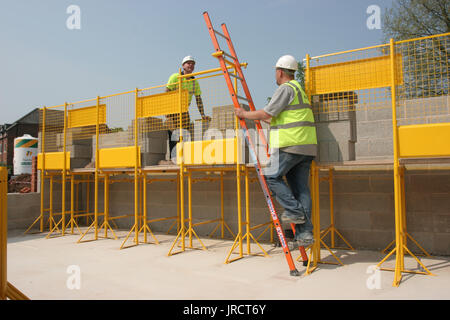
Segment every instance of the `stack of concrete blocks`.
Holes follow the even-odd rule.
[[[159,161],[166,158],[167,146],[167,130],[161,130],[162,126],[162,120],[157,118],[146,118],[142,119],[139,119],[138,134],[138,144],[141,150],[141,166],[149,166],[158,164]],[[100,149],[112,148],[129,147],[135,145],[134,138],[134,120],[132,125],[128,127],[128,130],[109,133],[99,135],[99,145]],[[92,162],[95,162],[96,135],[92,136]],[[160,129],[158,130],[152,131],[155,129]]]
[[[218,130],[221,134],[223,138],[233,138],[234,134],[231,133],[235,130],[235,122],[234,105],[227,105],[225,106],[221,106],[213,107],[212,112],[212,116],[210,124],[208,129],[213,129]],[[240,150],[244,150],[246,156],[241,159],[246,163],[250,161],[249,157],[248,146],[244,146],[240,146]],[[250,132],[254,131],[256,127],[254,121],[250,120],[246,120],[246,125]],[[241,107],[248,111],[250,110],[249,106],[241,103]],[[242,136],[241,143],[245,144],[243,132],[242,133],[241,138]],[[258,135],[253,132],[252,137],[256,137]],[[213,137],[217,139],[219,137]],[[240,124],[238,127],[241,128]]]
[[[356,160],[374,160],[393,159],[393,142],[392,119],[392,112],[391,105],[388,101],[381,104],[377,104],[371,103],[359,106],[358,105],[357,118],[357,122],[358,140],[355,151],[356,155]]]
[[[160,160],[166,159],[168,135],[166,130],[161,131],[157,131],[145,132],[139,142],[141,149],[141,153],[142,157],[141,160],[142,166],[148,166],[157,165]]]
[[[320,154],[319,158],[321,162],[330,162],[350,160],[379,160],[392,159],[394,155],[392,124],[392,106],[390,101],[355,104],[354,111],[349,112],[349,120],[323,121],[326,117],[331,118],[334,113],[320,114],[317,124],[320,148]],[[449,96],[439,96],[441,97],[423,98],[404,100],[399,98],[397,109],[397,126],[450,122]]]
[[[89,126],[91,127],[75,128],[71,128],[67,130],[66,135],[66,152],[70,152],[70,169],[83,168],[90,163],[92,156],[92,141],[90,133],[95,132],[95,126]],[[63,152],[64,148],[64,133],[59,133],[61,134],[57,134],[56,141],[56,145],[59,152]]]
[[[316,159],[319,162],[338,162],[355,160],[355,145],[357,141],[357,118],[355,108],[355,104],[357,101],[357,96],[353,92],[349,93],[344,93],[323,95],[313,97],[313,108],[321,112],[316,112],[315,119],[317,132],[318,146],[318,155]]]
[[[406,100],[398,100],[397,117],[398,125],[405,125],[426,124],[450,122],[450,95],[444,95],[442,96],[427,98],[421,98]]]
[[[141,166],[148,166],[157,165],[160,160],[166,159],[168,140],[167,130],[164,129],[163,120],[155,117],[149,117],[145,118],[138,119],[138,143],[141,148]],[[129,128],[131,133],[134,133],[134,120]]]

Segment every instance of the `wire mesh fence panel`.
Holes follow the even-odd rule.
[[[64,105],[58,106],[46,108],[40,110],[40,138],[44,145],[41,149],[45,152],[58,152],[63,145],[63,139],[62,141],[64,130]]]
[[[67,105],[66,134],[66,151],[70,152],[71,168],[85,168],[91,164],[93,151],[92,142],[96,134],[97,120],[97,113],[98,115],[98,121],[100,126],[105,126],[105,121],[106,111],[104,105],[99,105],[97,111],[97,98],[81,102],[71,103]],[[63,148],[59,146],[59,151],[62,152]],[[64,138],[63,133],[61,138]]]
[[[391,100],[391,62],[389,45],[381,45],[374,47],[355,50],[311,58],[310,67],[306,72],[306,90],[309,94],[316,122],[319,145],[319,151],[318,160],[324,162],[332,162],[392,157],[392,128],[391,115],[392,111]],[[397,79],[401,79],[402,68],[397,68]],[[395,61],[401,61],[401,55],[395,54]]]
[[[236,125],[233,109],[234,109],[228,88],[222,74],[208,75],[196,79],[201,89],[201,99],[193,99],[191,103],[191,112],[192,124],[194,125],[191,138],[195,141],[202,140],[209,140],[229,138],[234,138],[235,134],[234,130]],[[208,117],[208,120],[202,119],[201,111]]]
[[[105,114],[104,119],[104,123],[99,124],[98,146],[99,158],[99,168],[132,167],[141,159],[136,159],[135,140],[135,116],[136,92],[132,91],[99,98],[99,106],[104,106]],[[92,144],[93,146],[93,155],[95,158],[96,146],[96,138],[94,135]],[[100,115],[102,109],[99,108]]]
[[[398,112],[397,115],[398,125],[405,125],[435,123],[450,122],[449,91],[450,82],[449,75],[450,49],[450,34],[407,41],[400,41],[395,44],[395,52],[402,56],[403,81],[396,88]]]

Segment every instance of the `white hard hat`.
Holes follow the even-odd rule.
[[[192,61],[195,63],[195,60],[192,56],[188,55],[189,56],[184,57],[182,61],[182,66],[185,62]]]
[[[280,57],[277,62],[275,67],[277,68],[281,68],[286,69],[297,71],[298,69],[298,63],[294,57],[290,55],[285,55],[281,57]]]

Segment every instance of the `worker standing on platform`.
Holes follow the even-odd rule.
[[[187,90],[189,95],[188,100],[190,105],[193,95],[195,96],[198,109],[203,121],[209,121],[210,117],[206,116],[204,112],[203,102],[201,96],[201,90],[197,80],[196,81],[194,76],[182,79],[182,89]],[[175,159],[176,152],[175,148],[178,141],[180,140],[176,137],[173,137],[173,131],[179,128],[179,113],[167,115],[167,123],[169,128],[168,132],[169,140],[169,151],[171,159]],[[181,74],[185,75],[193,73],[195,66],[195,59],[191,56],[185,56],[182,61],[182,69]],[[166,86],[166,92],[176,90],[178,89],[179,73],[173,73],[170,77]],[[190,130],[190,120],[188,112],[182,112],[182,128]],[[159,164],[166,164],[167,161],[163,160]],[[173,164],[171,160],[169,164]]]
[[[309,175],[311,163],[317,153],[317,140],[313,114],[309,100],[298,81],[293,78],[298,68],[298,63],[292,55],[284,55],[276,63],[275,77],[278,87],[267,106],[260,110],[254,111],[246,111],[241,108],[235,110],[236,117],[253,120],[260,120],[270,123],[270,146],[271,150],[270,165],[272,172],[265,177],[269,188],[285,211],[279,216],[282,223],[295,223],[295,240],[297,246],[306,246],[313,243],[311,215],[312,202],[309,187]],[[282,179],[286,177],[287,183]]]

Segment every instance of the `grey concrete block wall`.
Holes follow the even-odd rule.
[[[333,182],[335,225],[339,232],[357,249],[382,250],[395,238],[394,225],[394,210],[393,173],[389,170],[368,172],[360,171],[348,172],[335,170]],[[430,253],[436,255],[450,255],[450,171],[411,171],[406,171],[405,182],[406,192],[407,232]],[[220,218],[220,181],[203,181],[192,184],[192,201],[193,223]],[[148,219],[177,216],[177,191],[175,182],[161,182],[155,181],[147,185]],[[40,193],[31,194],[8,194],[9,229],[25,229],[40,215]],[[122,229],[130,229],[134,223],[134,186],[132,182],[118,182],[110,185],[110,213],[111,217],[129,214],[127,218],[113,220]],[[238,228],[237,189],[234,171],[225,174],[224,187],[224,212],[225,220],[236,236]],[[270,218],[266,203],[258,182],[252,181],[249,186],[249,202],[251,226],[268,222]],[[321,229],[328,227],[330,223],[329,182],[323,180],[320,184],[320,199]],[[175,220],[168,220],[149,224],[154,232],[166,232]],[[61,184],[54,184],[54,212],[61,212]],[[80,185],[78,208],[83,211],[86,207],[86,183]],[[217,223],[195,227],[195,231],[202,237],[209,235]],[[104,211],[104,184],[100,180],[98,196],[98,209],[100,213]],[[240,184],[242,194],[241,210],[242,222],[246,221],[245,200],[245,184],[243,179]],[[90,183],[90,212],[94,212],[94,183]],[[66,210],[70,211],[70,183],[66,184]],[[188,186],[185,180],[185,217],[188,218]],[[46,181],[45,208],[49,207],[48,180]],[[408,248],[414,252],[420,252],[412,241],[408,241]],[[336,236],[336,245],[345,247],[345,243]],[[266,232],[260,241],[269,241],[270,233]],[[283,210],[275,200],[275,206],[279,213]],[[256,236],[265,228],[251,232]],[[80,226],[85,225],[85,219],[80,219]],[[211,174],[204,177],[219,177]],[[329,235],[324,239],[329,244]],[[116,178],[127,178],[125,174]],[[327,174],[321,171],[322,177]],[[245,234],[245,223],[242,228]],[[226,231],[226,238],[230,236]]]
[[[349,172],[335,171],[334,176],[334,200],[335,226],[356,249],[382,250],[395,238],[394,225],[394,199],[392,170],[369,172]],[[407,230],[429,253],[437,255],[450,255],[450,171],[435,172],[431,171],[408,171],[406,177],[406,188]],[[209,181],[192,184],[192,201],[193,223],[220,218],[220,185],[218,181]],[[155,182],[148,185],[147,201],[148,205],[148,219],[177,216],[176,187],[175,182]],[[134,214],[134,187],[132,183],[118,183],[112,185],[110,199],[111,216]],[[238,217],[235,172],[225,174],[224,189],[224,209],[225,221],[236,235],[238,228]],[[258,182],[252,181],[249,186],[250,221],[252,226],[270,221],[269,212]],[[320,185],[321,230],[329,226],[330,222],[329,185],[324,180]],[[166,232],[175,220],[151,223],[152,230],[158,232]],[[214,229],[217,223],[194,227],[198,235],[205,237]],[[134,216],[116,221],[120,228],[130,229],[134,222]],[[245,185],[243,180],[241,186],[242,196],[241,211],[242,221],[245,222]],[[99,192],[99,212],[103,207],[103,193],[101,185]],[[187,180],[185,185],[185,217],[188,217],[187,194]],[[409,240],[409,248],[414,252],[419,252],[417,247]],[[270,233],[266,232],[260,241],[269,241]],[[336,235],[336,245],[346,246]],[[265,228],[252,232],[256,237]],[[281,213],[282,209],[275,200],[276,209]],[[93,199],[93,189],[91,188],[91,199]],[[324,240],[329,244],[329,236]],[[230,236],[226,231],[226,237]],[[245,234],[245,223],[243,229]]]
[[[342,234],[355,248],[382,250],[395,238],[394,191],[392,171],[372,172],[342,172],[336,171],[334,175],[334,200],[335,226]],[[450,171],[407,171],[405,178],[407,222],[407,232],[425,248],[429,253],[437,255],[450,255]],[[328,181],[320,183],[321,229],[327,227],[329,223],[329,204]],[[408,248],[414,252],[420,252],[412,241],[408,241]],[[338,246],[346,246],[336,235],[336,242]],[[329,243],[328,235],[325,242]]]
[[[17,193],[10,193],[7,197],[8,221],[8,229],[11,230],[17,229],[22,230],[26,230],[34,221],[38,217],[40,213],[40,193],[29,193],[25,194]],[[39,222],[36,227],[39,228]]]

